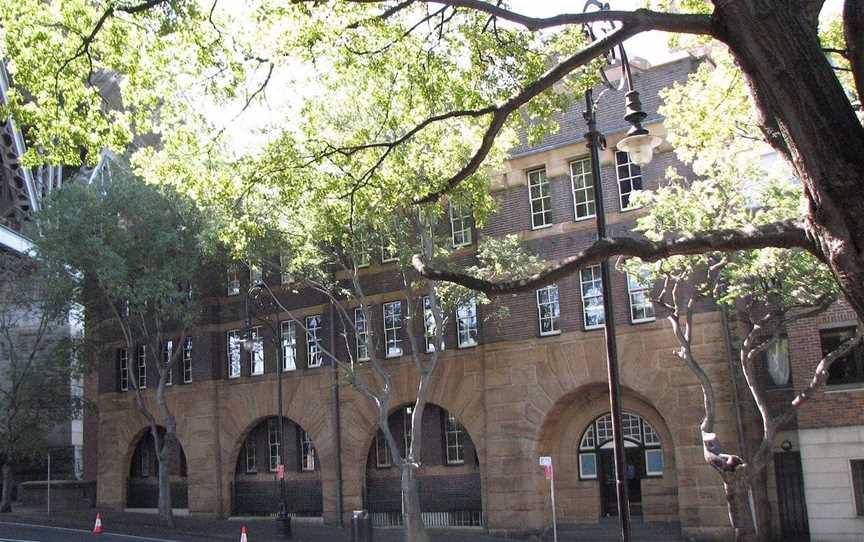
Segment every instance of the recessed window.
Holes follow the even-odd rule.
[[[241,371],[241,346],[242,342],[240,330],[232,330],[227,332],[228,372],[228,378],[236,378],[240,377]]]
[[[532,171],[528,171],[529,195],[531,209],[532,229],[536,229],[552,225],[551,197],[549,184],[546,175],[545,168]]]
[[[467,206],[451,204],[449,208],[451,227],[451,234],[452,246],[455,248],[466,246],[472,244],[472,235],[471,228],[472,216],[471,209]]]
[[[163,343],[162,360],[164,368],[167,372],[166,379],[166,385],[171,386],[173,385],[173,371],[170,366],[173,353],[173,340],[168,340]]]
[[[642,189],[642,179],[640,166],[631,161],[628,153],[619,151],[616,151],[616,167],[619,191],[620,207],[622,211],[632,209],[638,207],[631,201],[634,193]]]
[[[646,269],[641,269],[638,275],[627,274],[627,279],[631,313],[631,323],[638,323],[654,321],[655,317],[654,305],[650,297],[651,291],[650,270]]]
[[[645,449],[645,467],[647,476],[659,476],[663,475],[664,463],[663,453],[662,449]]]
[[[280,256],[280,281],[282,285],[287,285],[293,283],[294,279],[293,275],[290,270],[290,266],[291,260],[290,254],[286,253],[282,253]]]
[[[850,463],[852,474],[853,489],[856,512],[858,516],[864,516],[864,459],[852,459]]]
[[[554,335],[560,334],[560,317],[559,294],[557,285],[550,285],[543,288],[536,290],[536,298],[538,311],[539,327],[541,336]]]
[[[478,325],[476,299],[472,298],[457,307],[456,313],[457,317],[457,326],[458,344],[459,348],[472,347],[478,345]]]
[[[139,474],[141,478],[145,478],[149,477],[150,473],[150,462],[151,464],[150,455],[150,449],[143,447],[140,449],[140,453]]]
[[[664,458],[659,436],[655,429],[639,415],[627,412],[621,412],[621,430],[624,441],[625,447],[629,449],[638,449],[644,457],[644,467],[637,467],[637,476],[662,476],[664,468]],[[578,451],[580,480],[592,480],[598,478],[598,459],[602,453],[608,453],[612,447],[612,417],[608,413],[595,419],[584,431],[581,438]]]
[[[403,413],[403,442],[404,450],[403,457],[407,458],[409,454],[412,442],[412,432],[411,430],[412,426],[413,406],[405,406]]]
[[[137,365],[138,373],[137,371],[138,389],[146,389],[147,385],[146,349],[146,345],[139,345],[137,355]]]
[[[769,385],[776,387],[781,387],[788,386],[790,382],[791,370],[789,352],[789,342],[787,336],[781,336],[765,350],[765,358],[767,370],[770,379]]]
[[[192,382],[193,378],[193,360],[192,355],[193,337],[186,337],[183,345],[182,360],[183,382],[188,384]]]
[[[386,468],[391,467],[392,463],[390,449],[386,439],[382,431],[379,429],[376,434],[375,441],[376,465],[379,468]]]
[[[580,270],[580,277],[583,311],[583,320],[585,329],[596,329],[605,326],[605,315],[604,311],[601,269],[600,265],[595,265],[584,268]]]
[[[597,479],[597,468],[596,453],[581,453],[579,456],[579,460],[580,478],[585,479]]]
[[[308,472],[314,471],[316,467],[316,456],[315,449],[310,436],[306,431],[301,428],[300,433],[301,466],[301,471]]]
[[[401,356],[403,352],[401,344],[400,332],[402,324],[401,301],[383,303],[384,330],[385,336],[385,356],[389,358]]]
[[[452,465],[457,465],[464,464],[464,451],[465,429],[452,413],[444,411],[445,421],[445,434],[446,456],[447,464]]]
[[[831,365],[827,382],[828,386],[859,384],[864,383],[864,347],[859,345],[843,357],[837,360]],[[826,356],[855,336],[856,327],[845,327],[820,331],[820,338],[823,356]]]
[[[250,376],[263,375],[265,370],[264,359],[264,342],[260,327],[255,327],[251,329],[252,347],[252,351],[250,357]]]
[[[230,296],[239,295],[240,291],[240,272],[239,265],[233,264],[227,268],[227,294]]]
[[[307,316],[305,320],[306,326],[307,354],[307,367],[312,368],[316,368],[322,366],[323,354],[321,343],[321,336],[322,320],[320,315],[314,315],[312,316]]]
[[[428,354],[436,350],[435,340],[436,342],[436,320],[432,308],[430,296],[423,296],[424,320],[424,328],[425,350]],[[445,349],[445,343],[444,338],[442,335],[440,347],[442,351]]]
[[[250,263],[249,269],[250,277],[250,286],[254,286],[262,282],[263,282],[263,273],[261,265],[258,263]]]
[[[574,216],[575,220],[580,220],[590,218],[596,216],[596,207],[594,187],[591,167],[589,159],[582,159],[570,162],[571,184],[573,194],[574,210]]]
[[[282,346],[283,354],[283,362],[282,371],[292,371],[296,369],[296,358],[297,354],[296,339],[296,326],[294,320],[290,321],[283,321],[281,324]]]
[[[276,471],[281,462],[280,450],[281,444],[279,426],[279,417],[268,418],[268,436],[269,458],[269,471]]]
[[[245,461],[246,473],[257,473],[256,447],[256,443],[254,439],[254,434],[250,434],[245,443]]]
[[[120,348],[118,351],[119,377],[119,386],[121,391],[128,391],[129,387],[129,357],[128,349],[124,348]]]
[[[370,360],[368,344],[368,328],[365,313],[362,307],[355,307],[355,329],[356,351],[356,357],[358,361],[365,361]]]

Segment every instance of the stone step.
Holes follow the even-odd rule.
[[[616,518],[605,518],[596,524],[571,524],[558,526],[558,542],[603,542],[619,540],[619,528]],[[632,523],[632,539],[641,542],[677,542],[681,540],[679,523],[643,523],[637,520]],[[552,539],[551,533],[547,533],[543,540]]]

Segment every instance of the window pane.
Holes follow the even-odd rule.
[[[593,479],[597,477],[596,455],[593,453],[579,453],[580,473],[580,477],[584,479]]]
[[[552,220],[551,215],[551,199],[549,186],[545,170],[536,170],[528,173],[529,187],[529,197],[532,215],[532,228],[539,228],[551,224]]]
[[[664,466],[663,453],[661,449],[650,449],[645,451],[645,460],[646,474],[651,475],[662,475]]]
[[[595,215],[595,210],[594,191],[592,173],[589,159],[580,160],[571,163],[571,182],[573,194],[575,218],[576,220],[587,218]]]
[[[590,328],[599,327],[604,325],[605,321],[602,292],[602,281],[599,264],[582,269],[580,273],[583,307],[584,328]]]
[[[283,371],[291,371],[296,369],[296,327],[294,321],[286,321],[281,323],[282,344],[283,356]]]
[[[252,329],[252,336],[253,346],[250,358],[250,375],[262,375],[264,372],[264,344],[260,326]]]
[[[642,189],[642,184],[641,171],[640,167],[631,161],[628,153],[618,151],[616,153],[617,173],[620,202],[620,209],[625,210],[632,206],[630,201],[632,193]]]
[[[323,354],[322,352],[320,335],[321,331],[321,315],[306,316],[307,358],[307,367],[315,368],[321,366]]]
[[[355,327],[356,349],[356,356],[359,361],[364,361],[369,359],[369,353],[367,341],[368,339],[368,330],[366,320],[365,313],[362,307],[357,307],[355,310]]]
[[[476,307],[476,300],[472,298],[467,302],[461,305],[457,309],[457,323],[458,345],[461,347],[468,347],[477,345],[478,329]]]
[[[401,311],[401,301],[383,303],[384,328],[385,334],[385,357],[398,357],[402,355],[401,338],[401,332],[400,334],[402,320]]]
[[[829,370],[827,385],[855,384],[864,382],[864,347],[858,346],[846,355],[833,363]],[[823,357],[839,347],[847,340],[855,335],[857,328],[851,327],[837,329],[821,330],[820,337]]]

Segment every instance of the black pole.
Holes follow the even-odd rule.
[[[607,368],[611,417],[612,421],[617,499],[621,541],[629,542],[631,533],[629,506],[626,481],[626,463],[621,425],[621,405],[616,338],[608,261],[605,257],[600,263],[605,327],[605,342],[607,354]],[[588,125],[588,131],[585,135],[590,155],[595,196],[596,218],[598,239],[607,238],[599,153],[605,142],[603,136],[597,131],[596,120],[596,108],[593,99],[593,91],[589,88],[585,93],[586,109],[584,117]]]
[[[284,356],[281,323],[278,317],[278,308],[275,325],[277,348],[277,396],[279,452],[279,463],[281,467],[281,475],[279,479],[280,501],[279,514],[279,520],[282,524],[283,534],[283,539],[290,539],[291,533],[290,520],[288,516],[286,497],[285,474],[285,466],[284,462],[285,446],[283,420],[282,375],[284,367]]]

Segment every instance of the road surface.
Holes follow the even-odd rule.
[[[174,542],[170,539],[162,538],[153,538],[144,536],[117,534],[106,532],[96,535],[89,531],[59,527],[38,526],[23,523],[7,522],[0,521],[0,542],[139,542]]]

